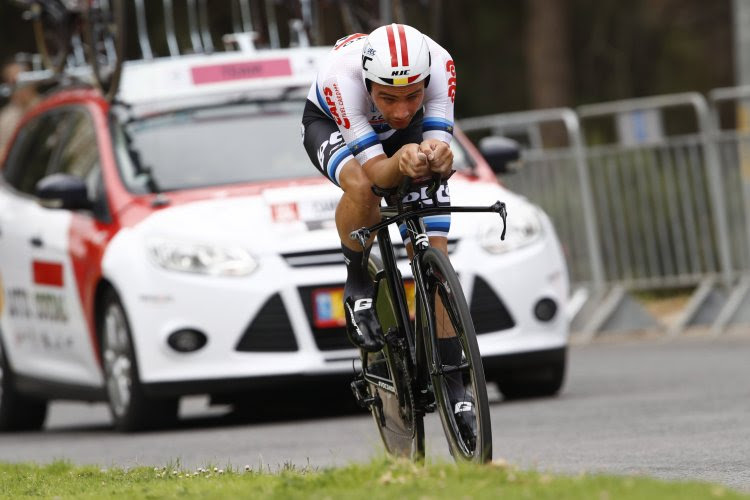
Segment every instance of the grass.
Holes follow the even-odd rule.
[[[419,466],[405,461],[382,459],[367,464],[327,469],[298,468],[288,463],[275,472],[209,466],[190,471],[180,469],[178,464],[161,468],[141,467],[128,470],[93,467],[79,467],[60,461],[44,466],[29,464],[0,464],[0,498],[93,498],[100,499],[123,498],[153,499],[168,498],[189,499],[193,498],[334,499],[482,499],[590,499],[603,500],[626,499],[730,499],[750,497],[714,484],[691,482],[667,482],[641,477],[618,477],[598,475],[559,476],[530,471],[520,471],[502,462],[481,466],[438,463]]]

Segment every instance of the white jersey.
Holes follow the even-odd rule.
[[[316,80],[311,87],[307,98],[336,122],[344,140],[355,158],[362,165],[372,158],[384,153],[381,143],[395,132],[386,122],[368,93],[363,79],[361,63],[362,47],[368,35],[362,34],[353,34],[338,40],[328,57],[322,62]],[[450,144],[453,130],[456,76],[454,63],[449,53],[430,38],[425,36],[431,56],[430,79],[425,91],[423,133],[423,139],[435,138]]]

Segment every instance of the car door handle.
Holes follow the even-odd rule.
[[[35,247],[40,248],[38,247],[43,247],[44,245],[42,238],[38,236],[34,236],[29,241],[32,246]]]

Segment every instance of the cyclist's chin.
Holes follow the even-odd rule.
[[[392,119],[387,121],[388,124],[391,128],[399,130],[399,129],[403,129],[407,128],[411,120],[410,119],[398,120]]]

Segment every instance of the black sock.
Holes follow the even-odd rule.
[[[369,258],[370,247],[363,251],[359,252],[350,249],[342,244],[342,249],[347,269],[347,278],[345,286],[344,296],[349,297],[354,296],[358,297],[367,296],[372,294],[373,284],[367,273],[366,268],[363,268],[363,261]]]
[[[462,347],[458,337],[438,338],[438,347],[441,361],[443,365],[458,366],[462,363]],[[457,399],[464,399],[468,393],[463,382],[463,376],[461,371],[457,371],[445,375],[445,379],[451,396]]]

